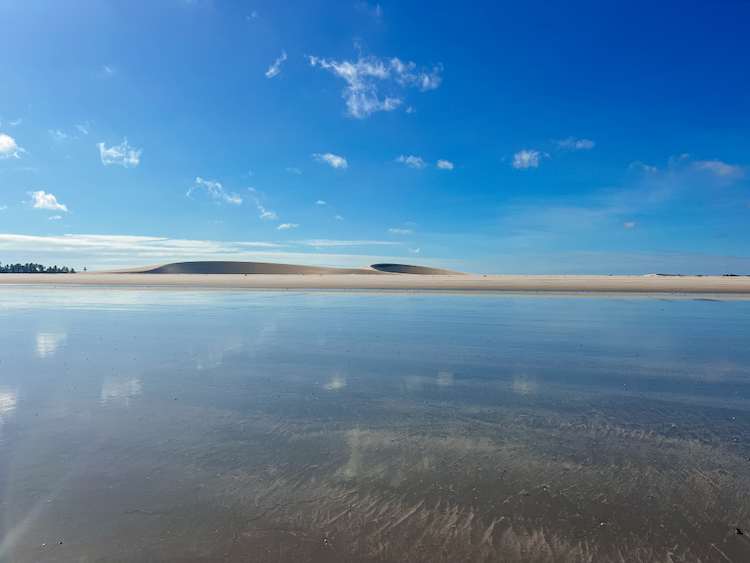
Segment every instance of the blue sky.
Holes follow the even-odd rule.
[[[189,259],[245,259],[338,265],[364,265],[377,260],[424,263],[486,273],[547,273],[750,272],[750,76],[747,2],[495,2],[466,4],[409,2],[226,2],[203,0],[41,2],[0,0],[0,26],[4,43],[0,69],[0,261],[32,260],[98,268]]]

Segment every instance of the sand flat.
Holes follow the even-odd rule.
[[[393,274],[370,275],[366,274],[269,274],[252,275],[234,274],[163,274],[141,273],[79,273],[75,274],[0,274],[0,285],[93,286],[192,288],[255,289],[275,290],[298,289],[357,290],[413,290],[513,292],[576,292],[730,294],[750,296],[750,277],[706,276],[630,276],[516,275],[427,275]]]

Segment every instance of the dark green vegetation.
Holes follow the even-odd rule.
[[[0,273],[22,273],[26,274],[31,273],[51,273],[55,274],[60,273],[76,273],[75,269],[71,267],[65,266],[60,267],[56,265],[50,266],[45,266],[41,264],[33,263],[29,262],[24,264],[19,263],[11,264],[4,264],[0,263]]]

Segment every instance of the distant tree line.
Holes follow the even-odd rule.
[[[33,263],[27,263],[23,264],[19,263],[13,264],[4,264],[0,263],[0,273],[50,273],[54,274],[61,273],[76,273],[75,269],[64,266],[60,267],[56,265],[50,266],[45,266],[41,264]]]

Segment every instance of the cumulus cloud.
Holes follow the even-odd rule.
[[[0,133],[0,159],[15,158],[20,158],[21,154],[25,152],[25,150],[19,146],[14,138],[9,135],[4,133]]]
[[[277,230],[288,230],[295,229],[299,227],[299,224],[293,223],[282,223],[277,226]]]
[[[722,178],[731,179],[741,178],[744,174],[744,171],[742,167],[736,165],[732,165],[719,160],[713,159],[715,160],[702,160],[696,161],[692,164],[696,170],[708,172]]]
[[[413,155],[401,155],[396,158],[396,162],[398,162],[415,169],[423,169],[426,165],[425,161],[421,157]]]
[[[64,204],[59,202],[54,194],[45,192],[44,190],[39,190],[30,193],[32,206],[33,208],[38,209],[57,211],[68,212],[68,207]]]
[[[241,196],[235,193],[226,192],[221,183],[217,181],[204,179],[199,176],[195,178],[193,185],[186,192],[186,197],[191,197],[194,192],[199,191],[205,191],[211,199],[222,202],[234,205],[240,205],[243,201]]]
[[[524,149],[514,154],[512,164],[513,168],[520,169],[537,168],[543,155],[538,150],[530,150]]]
[[[453,170],[454,168],[454,163],[450,161],[441,159],[437,161],[436,166],[438,169],[445,170]]]
[[[418,69],[415,63],[402,61],[398,58],[384,59],[372,56],[359,58],[355,61],[339,61],[312,56],[308,56],[310,66],[326,70],[345,81],[346,85],[341,94],[345,101],[347,114],[352,117],[360,119],[365,118],[376,112],[395,110],[403,104],[403,92],[408,88],[415,88],[423,92],[438,88],[441,82],[442,65],[437,65],[430,70]],[[386,89],[387,93],[381,93],[381,89]]]
[[[412,229],[404,228],[389,228],[388,231],[390,234],[401,235],[408,235],[413,234],[413,230]]]
[[[331,153],[315,153],[311,156],[318,162],[325,163],[329,165],[335,169],[345,169],[348,167],[348,163],[346,159],[342,156]]]
[[[264,75],[269,79],[278,76],[281,72],[281,66],[287,59],[287,55],[285,51],[282,51],[281,55],[270,65]]]
[[[111,165],[119,165],[127,168],[139,166],[142,149],[137,149],[129,145],[127,139],[124,139],[122,143],[108,147],[102,142],[97,143],[102,164],[106,166]]]
[[[592,150],[595,146],[595,142],[589,139],[572,137],[568,137],[568,138],[556,141],[558,145],[561,149],[572,150]]]

